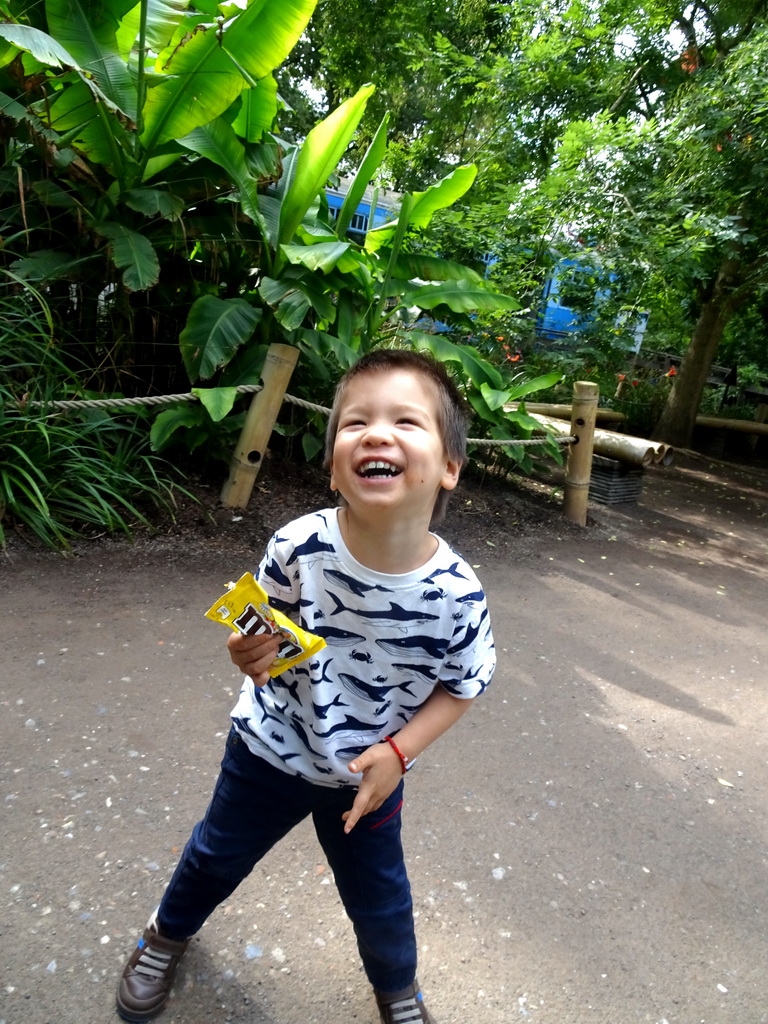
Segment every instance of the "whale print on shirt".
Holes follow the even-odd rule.
[[[359,597],[363,597],[374,590],[383,593],[392,593],[391,589],[380,585],[369,585],[349,575],[338,570],[328,569],[324,569],[323,573],[326,579],[332,584],[340,587]]]
[[[320,541],[318,532],[316,532],[302,544],[294,548],[285,565],[290,566],[300,558],[327,552],[333,552],[333,546],[326,542]]]
[[[337,595],[327,592],[334,605],[334,610],[330,615],[337,615],[342,612],[347,612],[351,614],[370,621],[375,621],[385,624],[405,624],[412,625],[421,624],[439,619],[438,615],[426,612],[415,612],[404,608],[392,601],[389,602],[389,609],[377,611],[346,607]]]
[[[350,557],[338,528],[337,509],[303,516],[279,531],[270,542],[257,575],[275,607],[292,609],[289,615],[305,629],[322,637],[328,646],[258,689],[244,685],[232,720],[249,748],[277,768],[324,786],[358,786],[361,778],[348,770],[348,763],[364,750],[397,731],[415,715],[439,684],[460,699],[475,697],[489,684],[494,664],[493,643],[482,589],[471,568],[439,538],[436,553],[421,569],[397,576],[370,571]]]

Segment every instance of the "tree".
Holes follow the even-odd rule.
[[[688,445],[706,380],[725,328],[737,313],[764,293],[766,247],[765,166],[765,2],[688,4],[681,10],[661,0],[645,4],[641,16],[634,6],[607,1],[597,5],[568,5],[562,25],[546,18],[534,30],[518,18],[522,51],[528,59],[549,55],[548,68],[537,66],[535,58],[526,71],[510,53],[508,79],[519,83],[511,92],[517,105],[509,120],[515,132],[500,131],[492,141],[480,168],[482,204],[456,218],[456,232],[464,243],[474,222],[479,228],[473,244],[500,253],[493,272],[506,275],[520,295],[524,279],[532,296],[554,259],[571,253],[588,262],[610,287],[613,304],[607,303],[603,331],[612,333],[618,307],[651,307],[650,333],[686,353],[656,430],[666,442]],[[534,159],[522,160],[523,174],[514,170],[519,139],[533,139],[539,130],[542,144]],[[508,184],[489,188],[489,165],[499,174],[509,169]],[[584,90],[590,80],[595,90],[590,98]]]
[[[435,212],[461,198],[476,177],[474,166],[459,166],[422,192],[404,194],[395,220],[369,231],[362,247],[346,237],[351,217],[386,153],[388,115],[376,129],[336,223],[330,217],[323,189],[347,151],[375,88],[363,86],[313,128],[300,145],[280,144],[272,134],[278,103],[271,70],[299,38],[315,0],[271,0],[232,10],[230,18],[149,0],[126,12],[117,0],[102,0],[88,9],[78,0],[47,0],[47,6],[16,10],[18,21],[0,25],[6,85],[15,85],[16,97],[1,93],[12,173],[5,176],[5,194],[14,196],[5,223],[14,274],[29,282],[64,286],[59,305],[71,299],[74,282],[76,308],[88,307],[99,343],[108,346],[113,323],[103,324],[105,308],[123,314],[122,335],[133,338],[143,301],[176,284],[176,273],[195,261],[212,271],[193,276],[170,299],[180,309],[179,342],[189,381],[216,385],[199,391],[205,407],[217,421],[232,410],[238,384],[257,382],[267,344],[278,336],[301,349],[308,372],[329,384],[329,361],[345,367],[388,332],[425,310],[468,331],[473,309],[515,309],[517,304],[463,265],[409,251],[410,235],[426,230]],[[473,385],[502,393],[503,377],[469,349],[444,343],[440,357],[460,363]],[[194,415],[188,409],[161,415],[154,433],[158,445]],[[137,366],[112,348],[118,386]],[[38,152],[55,169],[52,177],[39,165]]]
[[[133,7],[118,0],[48,0],[30,5],[12,0],[2,9],[8,21],[0,25],[0,129],[6,157],[0,183],[5,265],[27,281],[47,287],[62,321],[76,326],[90,366],[116,366],[106,383],[130,391],[132,376],[144,377],[142,361],[152,370],[151,346],[177,336],[188,306],[201,290],[218,287],[225,274],[245,276],[250,268],[239,263],[249,242],[257,245],[259,184],[279,177],[277,145],[263,135],[272,128],[277,109],[276,85],[271,73],[300,37],[317,0],[267,0],[223,12],[203,1],[196,6],[156,0],[145,0]]]
[[[690,191],[696,203],[686,222],[701,251],[699,271],[695,279],[694,328],[667,404],[656,427],[655,435],[671,444],[689,444],[704,386],[726,327],[739,310],[760,295],[768,284],[768,145],[763,123],[768,109],[768,80],[765,69],[768,52],[768,29],[762,25],[745,34],[710,66],[696,71],[701,80],[682,97],[680,112],[673,123],[685,142],[672,166],[669,178],[672,189]]]

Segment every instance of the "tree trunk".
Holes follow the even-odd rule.
[[[684,355],[668,399],[651,437],[678,448],[690,447],[694,427],[706,381],[725,327],[735,310],[730,299],[737,281],[741,262],[737,259],[730,258],[723,261],[708,297],[701,309],[688,347]]]

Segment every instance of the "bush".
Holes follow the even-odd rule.
[[[21,289],[9,278],[0,294],[0,546],[5,546],[9,527],[28,531],[49,548],[67,547],[74,537],[119,531],[130,534],[137,526],[149,527],[148,512],[159,507],[172,511],[177,478],[174,468],[150,453],[147,428],[134,416],[129,420],[87,409],[66,415],[51,411],[51,401],[73,397],[80,390],[76,375],[63,359],[54,340],[51,320],[44,299],[30,289]]]

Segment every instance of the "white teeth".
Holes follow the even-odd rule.
[[[397,467],[390,463],[382,460],[372,460],[362,463],[358,471],[361,475],[366,474],[371,475],[380,473],[391,476],[396,475],[399,471]]]

